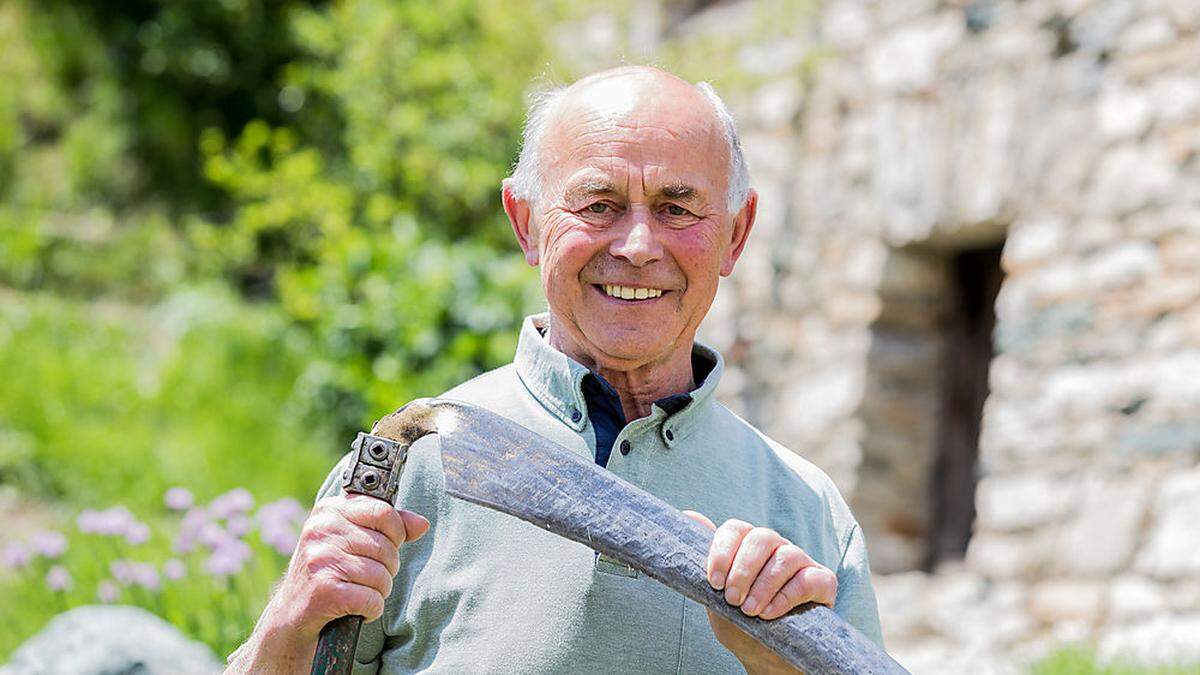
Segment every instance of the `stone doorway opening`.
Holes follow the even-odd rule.
[[[930,571],[943,562],[964,557],[975,514],[974,500],[977,477],[978,442],[993,350],[994,305],[1003,278],[1000,241],[980,246],[950,249],[915,245],[891,250],[884,267],[879,289],[881,311],[872,325],[865,389],[859,417],[862,423],[862,460],[852,506],[866,532],[874,571],[885,573],[922,569]]]

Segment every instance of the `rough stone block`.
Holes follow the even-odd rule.
[[[1085,483],[1081,500],[1073,517],[1065,524],[1057,538],[1055,567],[1066,574],[1095,575],[1116,573],[1127,565],[1141,532],[1143,517],[1149,501],[1149,493],[1145,486],[1134,482],[1104,480]]]
[[[1124,52],[1137,52],[1167,45],[1176,40],[1178,33],[1170,18],[1160,14],[1145,17],[1135,22],[1125,29],[1120,37],[1118,48]]]
[[[1098,128],[1107,140],[1118,140],[1139,136],[1148,129],[1152,118],[1151,100],[1149,95],[1142,89],[1117,84],[1104,88],[1096,107]]]
[[[1122,215],[1170,201],[1178,179],[1178,168],[1162,143],[1149,143],[1118,147],[1104,156],[1097,171],[1093,189],[1087,203],[1092,212],[1101,215]]]
[[[868,70],[872,85],[885,91],[912,92],[926,90],[934,86],[939,70],[939,59],[943,52],[957,41],[965,30],[961,18],[955,18],[951,12],[907,25],[890,34],[869,50],[867,58]]]
[[[1075,498],[1075,485],[1056,476],[1040,473],[990,476],[980,482],[976,497],[978,527],[1003,531],[1017,531],[1050,523],[1060,519],[1070,510]]]
[[[1107,607],[1109,622],[1125,623],[1131,620],[1157,614],[1166,610],[1168,606],[1164,585],[1147,578],[1127,575],[1114,580],[1108,590]]]
[[[1091,580],[1061,578],[1041,582],[1031,587],[1027,602],[1029,611],[1032,617],[1046,624],[1056,624],[1072,622],[1080,622],[1090,624],[1099,620],[1103,610],[1105,597],[1104,586],[1101,582]]]
[[[1200,613],[1180,615],[1161,615],[1136,624],[1112,626],[1103,632],[1098,642],[1097,656],[1101,661],[1128,660],[1150,666],[1200,662]]]
[[[7,665],[0,669],[0,675],[107,675],[113,673],[137,673],[141,675],[208,675],[222,672],[222,665],[206,646],[188,639],[163,620],[142,609],[126,606],[86,606],[71,610],[56,617],[41,631],[18,648]]]
[[[1188,472],[1171,476],[1165,480],[1159,491],[1155,507],[1155,524],[1137,558],[1136,569],[1159,578],[1171,579],[1200,575],[1200,520],[1197,516],[1200,512],[1200,468],[1194,468]]]
[[[1151,242],[1135,241],[1126,241],[1107,247],[1087,259],[1084,276],[1081,280],[1085,287],[1093,292],[1120,288],[1135,284],[1160,273],[1161,265],[1156,247]]]
[[[1005,270],[1010,274],[1015,270],[1064,253],[1069,225],[1065,218],[1050,215],[1022,218],[1013,224],[1003,250],[1003,259]]]
[[[971,569],[994,579],[1008,579],[1034,576],[1045,565],[1047,554],[1044,537],[1025,535],[1013,535],[985,532],[975,534],[969,542],[966,560]]]

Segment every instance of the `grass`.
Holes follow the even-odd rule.
[[[21,513],[36,512],[37,528],[48,526],[69,536],[69,548],[62,561],[37,559],[18,574],[0,569],[0,664],[23,641],[64,608],[97,602],[97,585],[111,574],[110,562],[121,558],[160,564],[172,556],[171,541],[176,519],[162,505],[165,490],[182,485],[203,501],[236,487],[248,488],[259,503],[291,496],[306,506],[344,447],[321,422],[304,419],[294,398],[311,353],[302,336],[269,309],[246,306],[218,288],[196,288],[176,293],[159,305],[148,307],[79,302],[46,295],[0,294],[0,493],[11,511],[0,546],[20,542]],[[202,574],[204,551],[182,556],[189,573],[183,580],[165,583],[157,594],[133,586],[121,587],[119,601],[149,608],[224,655],[252,628],[271,584],[283,570],[287,559],[249,536],[254,555],[243,571],[225,579]],[[104,508],[124,504],[153,529],[151,540],[137,545],[79,532],[72,520],[81,508]],[[62,564],[72,577],[72,589],[52,592],[44,581],[52,564]]]
[[[1099,663],[1090,649],[1079,646],[1068,646],[1055,652],[1033,665],[1030,675],[1200,675],[1200,664],[1164,666],[1150,666],[1125,662]]]
[[[0,480],[27,495],[62,500],[72,505],[102,507],[119,501],[133,508],[156,508],[166,488],[183,484],[203,500],[236,486],[247,486],[261,499],[311,496],[341,450],[327,429],[299,416],[293,394],[309,353],[302,337],[273,312],[247,307],[218,291],[209,289],[180,292],[157,307],[142,309],[113,305],[89,305],[46,296],[7,295],[0,300],[0,457]]]

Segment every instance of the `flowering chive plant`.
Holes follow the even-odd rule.
[[[40,628],[47,616],[25,630],[16,607],[39,607],[56,613],[77,605],[120,603],[140,606],[158,614],[221,653],[229,653],[249,632],[272,584],[282,572],[297,543],[299,529],[309,512],[297,500],[286,498],[256,506],[254,495],[240,487],[199,505],[186,488],[173,487],[163,495],[164,511],[142,520],[120,504],[101,510],[86,509],[75,516],[73,529],[41,531],[23,539],[9,541],[0,546],[0,591],[7,597],[0,605],[0,623],[17,624],[30,634]]]

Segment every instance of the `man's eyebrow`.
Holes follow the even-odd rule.
[[[583,182],[568,189],[567,194],[568,198],[575,199],[592,196],[609,195],[617,193],[616,189],[612,183],[602,180],[589,180]]]
[[[700,196],[699,190],[689,185],[682,183],[675,183],[664,186],[659,190],[659,194],[665,198],[686,201],[694,199]]]

